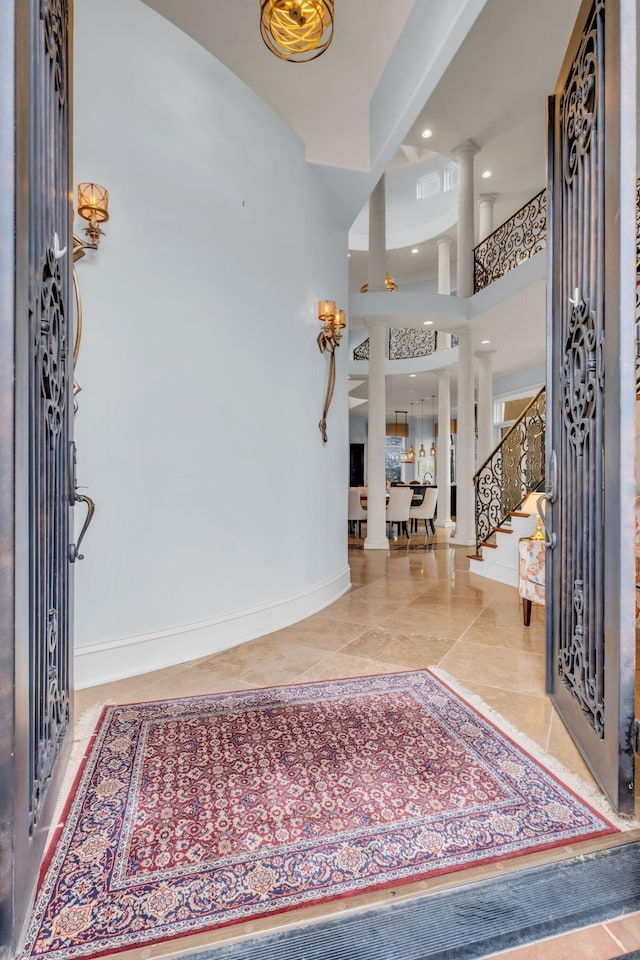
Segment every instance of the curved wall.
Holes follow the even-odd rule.
[[[346,351],[338,352],[338,384],[328,422],[329,443],[324,447],[318,428],[329,359],[318,354],[315,303],[326,296],[347,307],[347,239],[317,173],[305,163],[302,144],[270,109],[212,56],[138,0],[78,0],[75,9],[75,179],[103,183],[111,193],[111,216],[99,249],[77,264],[84,306],[84,333],[76,376],[82,388],[75,424],[79,484],[97,501],[96,517],[83,544],[84,560],[76,564],[76,686],[86,686],[201,656],[290,623],[329,603],[349,586],[346,547],[348,455]]]

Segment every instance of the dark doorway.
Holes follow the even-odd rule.
[[[352,443],[350,446],[350,486],[364,486],[364,443]]]

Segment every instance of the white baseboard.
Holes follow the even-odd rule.
[[[75,688],[80,689],[118,680],[218,653],[224,650],[295,623],[321,610],[342,596],[350,588],[350,570],[347,566],[335,576],[302,592],[261,605],[227,613],[221,616],[152,633],[117,639],[85,647],[76,647],[74,656]]]

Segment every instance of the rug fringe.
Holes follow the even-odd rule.
[[[72,744],[67,765],[52,819],[45,845],[45,857],[51,844],[64,821],[63,815],[80,766],[90,746],[92,738],[105,705],[116,701],[107,701],[103,703],[95,704],[84,710],[74,723]]]
[[[458,680],[439,667],[432,666],[428,670],[449,686],[457,694],[473,707],[502,732],[528,753],[539,763],[554,775],[565,785],[621,831],[636,829],[640,826],[640,821],[634,818],[622,817],[614,811],[609,802],[596,783],[586,781],[566,768],[562,763],[547,752],[535,741],[525,734],[486,703],[483,699],[460,684]]]

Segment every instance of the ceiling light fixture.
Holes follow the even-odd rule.
[[[424,438],[424,422],[423,409],[424,399],[421,399],[421,437]],[[424,439],[422,439],[418,455],[419,458],[424,459],[426,455],[424,444]]]
[[[417,248],[413,248],[411,251],[412,255],[413,253],[414,255],[419,253],[419,249]]]
[[[435,321],[431,320],[427,320],[423,322],[423,325],[433,325]]]
[[[428,139],[432,136],[433,132],[430,128],[425,128],[422,132],[422,136],[424,139]]]
[[[434,436],[435,434],[435,395],[432,395],[432,414],[433,420]],[[430,456],[435,457],[437,453],[435,443],[435,436],[432,442],[430,452]]]
[[[261,0],[260,28],[263,41],[270,51],[280,59],[291,62],[305,62],[315,59],[327,50],[333,38],[334,18],[334,0]]]
[[[481,175],[483,179],[486,179],[491,177],[493,172],[489,170],[485,170]]]
[[[492,342],[488,339],[485,339],[480,341],[481,345],[486,345],[491,343]]]
[[[393,292],[398,290],[398,286],[394,279],[389,275],[387,273],[385,280],[385,284],[387,291]],[[368,292],[368,280],[360,287],[360,292],[364,293]]]
[[[401,457],[401,462],[409,463],[413,463],[415,459],[415,453],[414,448],[412,443],[410,441],[408,452]],[[411,439],[411,423],[413,418],[412,415],[413,401],[410,404],[410,413],[409,420],[407,426],[407,432],[409,440]]]

